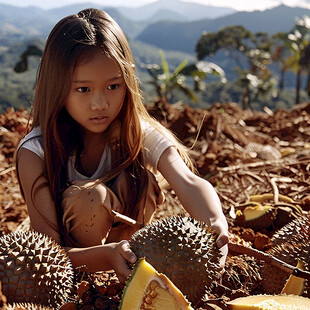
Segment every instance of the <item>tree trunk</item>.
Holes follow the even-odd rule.
[[[282,92],[284,88],[284,82],[285,74],[285,70],[283,69],[282,68],[280,74],[279,87],[279,91]]]
[[[300,101],[300,95],[301,79],[301,70],[299,66],[296,76],[296,95],[295,104],[298,104]]]
[[[248,86],[249,85],[245,86],[243,94],[242,103],[242,108],[244,109],[248,109],[250,106],[250,91]]]
[[[309,97],[310,95],[310,70],[308,70],[307,83],[306,87],[306,91]]]

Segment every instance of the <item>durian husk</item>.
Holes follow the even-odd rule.
[[[309,271],[310,261],[309,251],[310,249],[310,214],[301,218],[299,218],[286,225],[274,234],[271,240],[273,245],[268,253],[281,260],[293,266],[297,266],[298,260],[302,263],[305,271]],[[264,262],[262,265],[262,281],[261,283],[264,289],[267,294],[280,294],[289,278],[289,274]],[[304,290],[302,296],[310,298],[309,280],[305,280]]]
[[[261,229],[272,227],[276,229],[279,229],[293,220],[303,216],[303,211],[301,207],[293,201],[290,197],[280,194],[279,194],[276,199],[274,193],[265,193],[263,194],[251,195],[247,201],[235,207],[236,213],[235,224],[245,227],[251,228],[258,231]],[[253,218],[249,218],[246,214],[247,210],[251,211],[252,217]],[[257,214],[255,217],[255,208],[257,210]]]
[[[277,268],[265,262],[263,262],[261,270],[261,275],[262,279],[261,284],[263,288],[265,293],[270,294],[280,294],[287,281],[289,277],[288,273]],[[268,253],[281,260],[293,266],[297,266],[297,259],[295,249],[293,245],[287,243],[272,248]]]
[[[8,304],[3,307],[3,310],[53,310],[55,309],[48,306],[41,305],[32,303],[14,303],[12,304]]]
[[[261,267],[256,259],[250,256],[246,255],[232,255],[228,254],[225,264],[225,270],[222,276],[221,283],[225,288],[230,290],[230,294],[236,291],[236,290],[245,292],[250,293],[255,290],[259,289],[259,284],[261,279],[260,272],[260,267]],[[227,291],[226,295],[229,293]]]
[[[241,297],[233,300],[227,303],[229,309],[232,310],[280,310],[278,309],[285,310],[292,310],[299,309],[310,310],[310,299],[308,298],[298,296],[294,295],[250,295],[252,296]]]
[[[310,234],[310,215],[308,214],[307,214],[294,220],[275,232],[275,233],[271,239],[272,245],[275,246],[279,244],[286,243],[286,242],[291,243],[297,243],[301,242],[306,244],[304,245],[307,246],[307,238]]]
[[[194,306],[211,290],[214,283],[220,279],[221,275],[220,259],[222,255],[216,244],[217,234],[203,223],[188,217],[184,218],[177,216],[153,222],[135,233],[129,241],[131,248],[138,258],[143,257],[159,272],[165,274],[181,291]]]
[[[269,205],[263,205],[257,202],[249,202],[237,207],[235,223],[240,226],[253,229],[257,231],[266,228],[270,227],[274,222],[276,218],[277,214],[277,209]]]
[[[256,202],[265,205],[269,205],[274,207],[277,211],[276,217],[275,217],[273,225],[277,230],[287,224],[296,218],[303,216],[303,210],[299,205],[295,203],[293,199],[285,195],[278,194],[276,200],[275,194],[271,193],[265,193],[263,194],[251,195],[248,202]]]
[[[74,286],[73,281],[74,274],[72,265],[66,254],[65,250],[49,237],[34,231],[21,231],[5,235],[0,238],[0,280],[2,284],[2,290],[7,299],[7,303],[29,303],[40,304],[45,306],[56,307],[64,303],[69,297]]]

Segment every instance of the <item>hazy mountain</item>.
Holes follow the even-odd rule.
[[[83,3],[79,4],[66,6],[49,10],[44,10],[37,7],[26,7],[22,8],[9,5],[0,4],[0,46],[12,44],[12,43],[39,37],[45,39],[52,28],[59,20],[68,15],[74,14],[83,9],[93,7],[103,9],[115,19],[123,29],[128,37],[133,38],[141,32],[145,26],[145,23],[131,20],[122,15],[116,8],[98,6],[91,3]]]
[[[282,5],[265,11],[241,12],[236,13],[215,19],[203,19],[198,21],[186,22],[179,22],[167,21],[154,23],[146,27],[140,34],[137,39],[149,44],[152,44],[160,48],[168,50],[177,50],[189,53],[193,53],[198,39],[199,39],[203,31],[214,32],[225,26],[236,25],[242,25],[253,32],[266,32],[271,34],[279,32],[289,32],[292,28],[294,26],[296,17],[302,17],[305,15],[310,15],[310,10],[302,8],[294,8]]]
[[[176,21],[185,20],[186,18],[182,15],[178,13],[175,11],[168,9],[160,9],[154,13],[149,19],[147,23],[148,25],[152,20],[152,23],[158,22],[166,20],[172,21]]]
[[[118,7],[118,10],[126,16],[134,20],[144,21],[148,21],[155,15],[160,16],[155,13],[161,10],[169,10],[179,15],[183,16],[182,20],[189,20],[187,21],[197,20],[205,18],[216,18],[231,14],[237,12],[234,9],[226,7],[218,7],[206,5],[190,2],[185,2],[178,0],[160,0],[136,8],[126,7]]]
[[[271,33],[282,31],[288,32],[294,26],[296,16],[301,17],[305,15],[310,15],[310,10],[302,8],[294,8],[282,5],[265,11],[237,12],[233,10],[213,7],[175,0],[161,0],[133,9],[127,8],[101,7],[90,2],[66,6],[49,10],[44,10],[37,7],[29,7],[23,8],[0,4],[0,46],[6,46],[26,40],[30,40],[39,38],[44,40],[55,23],[65,16],[76,13],[82,9],[90,7],[105,9],[120,25],[130,40],[138,40],[165,50],[174,50],[193,54],[198,40],[203,31],[214,32],[225,26],[232,25],[242,25],[253,32],[261,31]],[[193,21],[184,21],[195,13],[196,17],[213,13],[213,18],[205,18]],[[136,18],[138,16],[149,19],[145,21],[137,21],[129,18]],[[235,13],[215,18],[215,14],[223,14],[230,11]]]
[[[48,15],[45,10],[41,9],[37,7],[30,6],[25,8],[20,7],[16,7],[11,5],[0,4],[0,45],[6,45],[5,43],[8,38],[12,40],[16,39],[20,40],[40,36],[48,27],[54,23],[54,18]]]
[[[48,34],[54,25],[62,18],[69,15],[74,14],[83,9],[92,7],[104,9],[114,18],[115,18],[130,39],[135,39],[147,25],[164,20],[175,21],[177,22],[186,20],[197,19],[208,16],[216,17],[224,15],[235,11],[233,9],[212,7],[193,3],[188,3],[177,0],[161,0],[136,8],[125,8],[107,7],[88,2],[65,6],[48,10],[41,9],[41,8],[32,6],[26,7],[16,7],[12,5],[0,4],[0,45],[5,46],[21,40],[29,40],[33,38],[41,38],[45,39]]]

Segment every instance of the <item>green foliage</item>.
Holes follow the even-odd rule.
[[[226,82],[225,73],[220,67],[213,63],[204,61],[197,62],[188,64],[188,61],[185,59],[171,72],[163,51],[160,51],[161,61],[161,65],[156,64],[150,65],[145,65],[152,80],[148,82],[155,87],[157,94],[161,101],[168,101],[173,104],[173,93],[176,91],[180,91],[193,101],[197,103],[198,99],[195,93],[205,89],[204,81],[209,73],[220,77],[222,82]],[[186,77],[190,77],[193,78],[194,84],[194,89],[192,90],[187,83]]]
[[[271,96],[276,95],[275,88],[277,82],[275,78],[271,76],[271,73],[268,67],[270,60],[270,52],[272,44],[271,39],[267,33],[259,32],[255,34],[241,26],[229,26],[223,28],[216,33],[203,33],[200,39],[197,43],[196,48],[197,58],[202,59],[207,56],[213,55],[218,51],[223,49],[227,50],[230,56],[238,61],[235,56],[237,56],[241,54],[246,57],[248,64],[248,68],[244,69],[240,65],[236,70],[238,76],[237,81],[243,88],[242,106],[248,109],[251,105],[251,101],[257,101],[261,97],[269,98]]]
[[[205,107],[216,102],[223,102],[232,101],[241,103],[245,107],[250,107],[254,109],[262,109],[263,105],[270,108],[285,107],[289,108],[295,103],[308,100],[307,91],[310,96],[310,20],[308,16],[296,19],[296,23],[289,33],[282,32],[272,36],[264,32],[254,33],[242,26],[226,26],[216,32],[203,32],[196,45],[197,60],[193,55],[175,51],[165,50],[165,53],[154,47],[135,40],[130,42],[135,60],[137,74],[140,80],[145,102],[156,100],[158,96],[172,103],[179,101],[198,107]],[[43,45],[42,40],[23,41],[19,38],[11,41],[7,38],[1,42],[0,51],[0,114],[9,106],[30,108],[33,97],[36,74]],[[236,65],[234,70],[236,78],[227,82],[224,70],[217,64],[203,59],[217,54],[221,50],[226,52],[226,65],[232,68]],[[296,77],[296,89],[287,91],[284,86],[284,75],[288,72]],[[280,71],[278,86],[277,77],[273,71],[277,64]],[[308,80],[303,91],[302,86],[302,78],[303,74]],[[39,46],[36,50],[31,50],[31,46]],[[30,46],[30,53],[25,49]]]

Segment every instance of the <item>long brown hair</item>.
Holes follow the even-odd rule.
[[[118,117],[109,127],[105,135],[112,152],[112,168],[104,174],[101,181],[111,180],[124,170],[129,188],[124,213],[129,216],[135,218],[138,212],[135,208],[136,203],[145,193],[147,186],[147,174],[143,164],[142,132],[140,124],[140,118],[146,119],[167,136],[174,139],[170,133],[149,116],[143,105],[137,80],[135,76],[133,59],[129,45],[125,35],[117,23],[105,11],[94,9],[86,9],[75,15],[71,15],[59,21],[52,30],[47,40],[38,73],[33,109],[33,118],[32,129],[38,126],[41,128],[44,144],[45,173],[56,208],[59,232],[64,244],[68,238],[62,221],[63,213],[61,204],[63,191],[69,186],[67,169],[70,156],[83,148],[82,130],[67,112],[64,106],[70,91],[74,69],[80,57],[86,49],[95,47],[102,50],[105,54],[117,61],[123,73],[127,89],[125,99]],[[188,155],[176,141],[181,156],[186,159]]]

